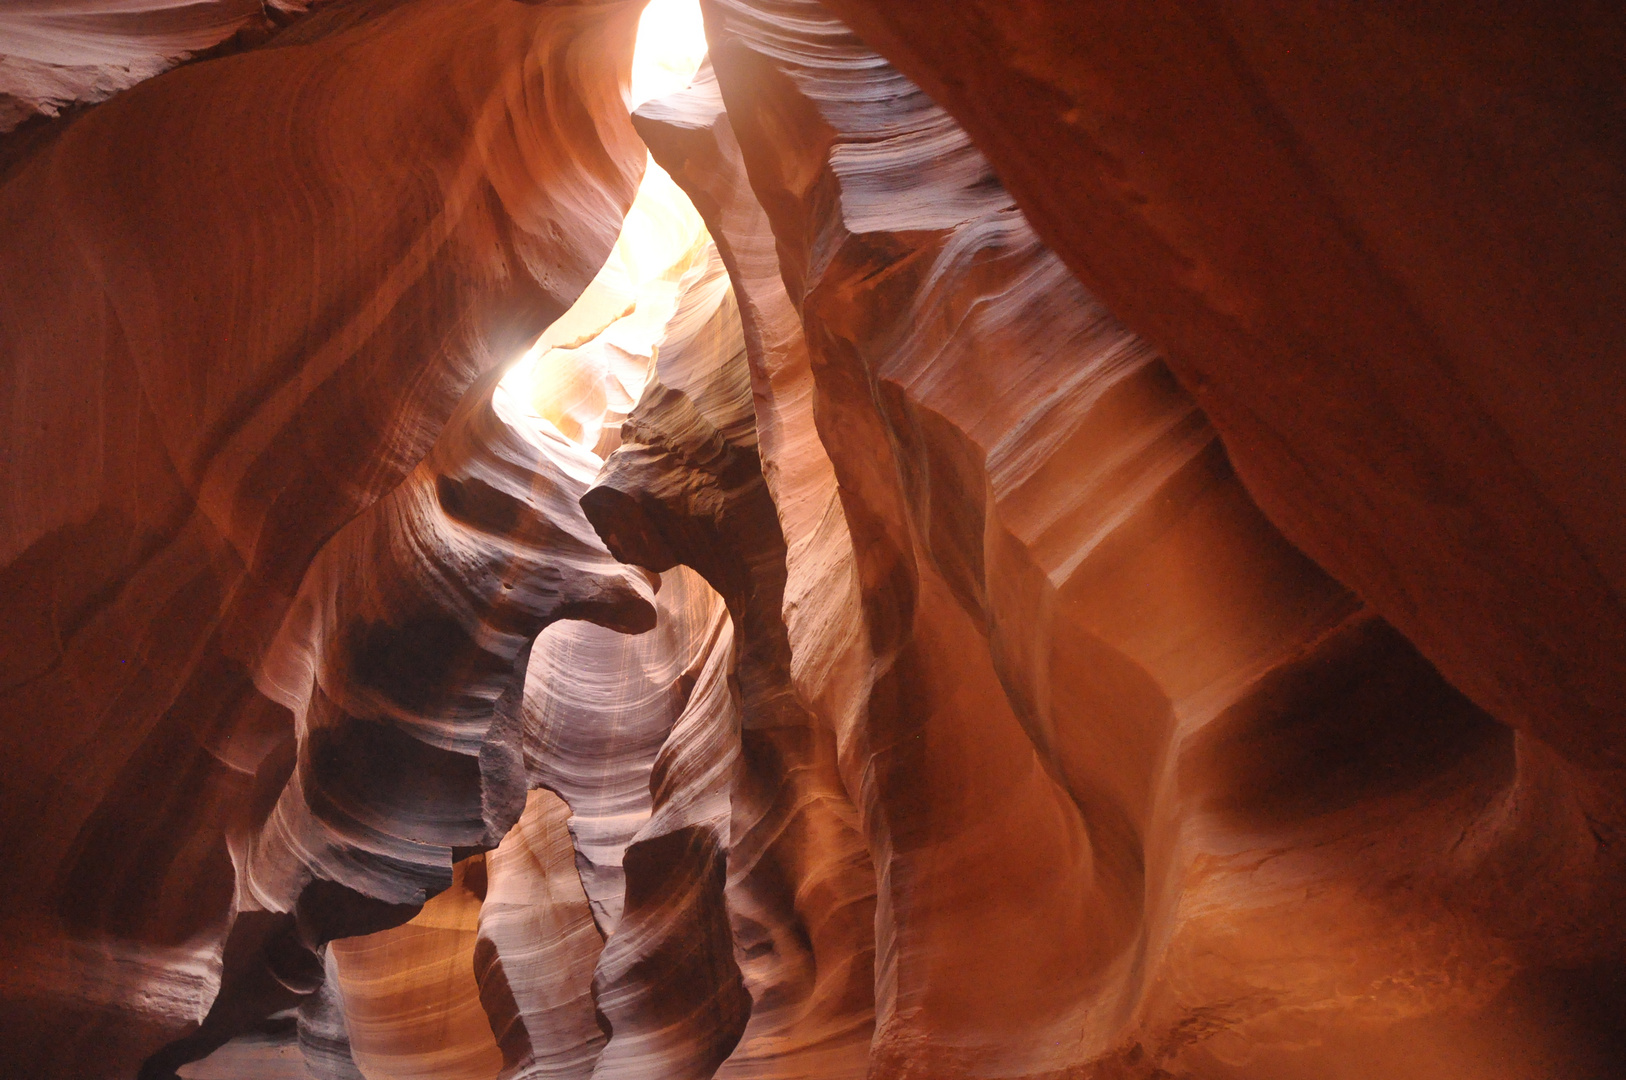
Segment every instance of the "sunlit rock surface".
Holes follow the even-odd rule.
[[[593,921],[579,874],[568,826],[570,808],[554,793],[539,789],[530,794],[524,814],[500,846],[486,856],[487,884],[479,915],[479,938],[473,963],[482,1003],[503,1056],[502,1079],[588,1076],[605,1040],[596,1018],[590,984],[603,939]]]
[[[485,861],[478,856],[459,864],[452,885],[428,901],[409,924],[366,936],[339,940],[329,946],[335,958],[334,973],[343,997],[352,1059],[363,1076],[376,1075],[415,1080],[493,1080],[503,1062],[482,1004],[481,989],[475,978],[474,956],[485,888]]]
[[[615,448],[620,426],[640,395],[655,352],[680,301],[697,277],[707,274],[709,241],[699,216],[660,167],[651,164],[645,174],[611,256],[570,310],[553,323],[505,376],[504,385],[569,438],[602,454]]]
[[[7,172],[0,187],[3,310],[6,494],[0,501],[0,589],[7,612],[0,649],[0,698],[37,733],[0,765],[0,813],[25,825],[4,832],[6,1006],[0,1013],[7,1071],[36,1076],[130,1075],[141,1058],[199,1021],[213,999],[234,884],[225,835],[291,767],[292,715],[254,690],[254,674],[318,549],[416,466],[475,377],[521,350],[585,288],[610,250],[644,157],[625,118],[622,93],[636,12],[622,7],[540,7],[466,0],[449,4],[350,5],[306,18],[272,47],[178,69],[94,108]]]
[[[247,45],[263,40],[274,28],[317,6],[323,0],[138,0],[122,3],[98,3],[93,0],[19,0],[0,12],[0,135],[35,117],[56,117],[67,107],[100,102],[197,54],[225,43]]]
[[[1618,583],[1618,265],[1603,239],[1626,213],[1609,119],[1618,16],[1513,12],[1493,25],[1423,6],[1414,16],[1136,10],[999,0],[448,1],[70,6],[51,0],[0,12],[0,127],[40,114],[0,145],[0,338],[8,497],[0,502],[0,689],[12,735],[0,774],[7,904],[0,908],[0,1073],[13,1076],[288,1079],[1168,1080],[1612,1080],[1626,1071]]]
[[[742,772],[735,789],[735,836],[731,870],[737,957],[754,1002],[750,1022],[719,1076],[860,1076],[866,1070],[873,1015],[874,873],[838,761],[837,732],[852,721],[853,679],[862,677],[861,630],[849,540],[828,459],[813,428],[808,359],[798,319],[783,289],[772,231],[752,192],[711,71],[705,69],[689,92],[643,105],[634,116],[638,131],[694,201],[730,270],[744,355],[728,355],[717,374],[752,384],[761,480],[751,472],[685,557],[701,565],[723,556],[710,572],[719,581],[730,579],[736,618],[744,620]],[[728,430],[744,403],[707,415]],[[694,382],[664,355],[663,378]],[[674,471],[695,473],[687,462]]]
[[[576,505],[596,461],[493,385],[495,372],[466,397],[428,456],[403,484],[335,536],[318,556],[261,668],[260,690],[294,714],[293,765],[262,821],[240,825],[229,837],[237,883],[220,992],[199,1033],[168,1048],[156,1061],[194,1056],[242,1030],[245,1020],[296,1005],[325,980],[318,949],[336,939],[385,930],[412,917],[425,900],[454,885],[452,862],[463,852],[496,847],[522,814],[530,781],[524,763],[524,689],[532,641],[549,622],[584,618],[630,634],[650,629],[656,620],[647,579],[610,559]],[[421,921],[359,953],[335,943],[352,1048],[390,1062],[391,1018],[426,1014],[413,995],[435,995],[436,961],[404,989],[389,986],[389,963],[454,943],[471,960],[478,906],[443,898]],[[481,1056],[473,1046],[422,1064],[424,1076],[444,1075]],[[386,987],[357,999],[346,972],[358,965],[372,973],[362,983]],[[380,1013],[358,1029],[355,1010],[380,999]],[[478,1012],[472,974],[463,1007]],[[466,1030],[466,1015],[445,1021]]]

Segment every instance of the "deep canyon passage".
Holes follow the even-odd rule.
[[[1626,8],[1600,3],[930,0],[16,0],[0,20],[0,1080],[1622,1080],[1626,1066]]]

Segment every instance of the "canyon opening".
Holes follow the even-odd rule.
[[[1626,1075],[1626,293],[1626,15],[1615,5],[1317,5],[1126,5],[1067,0],[34,0],[0,14],[0,477],[0,818],[0,1077],[79,1080],[1615,1080]]]

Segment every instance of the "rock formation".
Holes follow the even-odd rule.
[[[1613,451],[1626,435],[1618,402],[1626,268],[1607,239],[1626,227],[1626,171],[1617,58],[1626,42],[1626,21],[1612,4],[1513,5],[1491,21],[1439,1],[1380,14],[1351,6],[1296,19],[1263,4],[1179,6],[1178,11],[1063,1],[966,0],[944,7],[924,0],[831,0],[830,6],[950,110],[989,154],[1041,235],[1116,312],[1155,340],[1221,432],[1255,499],[1300,547],[1369,600],[1480,706],[1585,765],[1622,769],[1622,590],[1626,564],[1618,511],[1626,488]]]
[[[264,815],[292,764],[293,715],[255,689],[255,674],[319,549],[415,468],[476,376],[523,348],[594,276],[632,196],[642,152],[620,106],[636,12],[616,7],[531,7],[470,1],[463,4],[350,5],[310,17],[267,48],[177,69],[89,111],[8,172],[0,196],[0,233],[6,237],[0,343],[6,366],[6,486],[0,544],[7,612],[0,649],[4,710],[39,733],[8,754],[0,784],[5,833],[4,965],[11,976],[0,1039],[22,1075],[121,1075],[200,1019],[215,995],[219,950],[235,890],[225,834],[239,816]],[[260,115],[284,120],[244,141]]]
[[[1544,949],[1564,940],[1590,955],[1612,939],[1561,929],[1598,911],[1592,890],[1620,877],[1587,821],[1587,786],[1526,740],[1516,757],[1507,732],[1456,693],[1396,633],[1278,536],[1243,492],[1205,421],[1150,348],[1119,327],[1036,240],[980,157],[945,114],[813,4],[719,2],[708,5],[713,62],[814,357],[818,419],[852,527],[876,676],[866,703],[869,842],[879,879],[906,882],[880,904],[875,1065],[881,1075],[1044,1074],[1097,1062],[1199,1075],[1221,1069],[1306,1070],[1305,1033],[1355,1040],[1374,1014],[1414,1018],[1407,1039],[1424,1040],[1443,1014],[1488,1007],[1545,906]],[[1577,885],[1563,898],[1504,879],[1506,859],[1529,860],[1538,834]],[[1023,898],[995,919],[966,882],[992,879]],[[1386,921],[1419,908],[1435,912],[1431,934],[1384,934]],[[1305,848],[1342,857],[1283,863],[1268,882],[1253,867]],[[1392,979],[1397,969],[1441,972],[1439,986]],[[1360,1000],[1327,1012],[1340,982]],[[1222,898],[1244,892],[1253,923]],[[1002,827],[990,837],[985,808],[998,803]],[[1373,939],[1356,958],[1349,934]]]
[[[25,0],[0,13],[0,133],[9,132],[30,119],[61,116],[62,109],[99,102],[200,53],[222,53],[263,41],[274,29],[319,4],[321,0],[144,0],[123,4],[99,4],[60,0]]]
[[[61,5],[0,14],[1,126],[0,211],[0,342],[8,495],[0,512],[0,678],[10,749],[0,773],[7,903],[0,912],[0,1074],[32,1077],[272,1080],[916,1080],[1610,1079],[1626,1072],[1621,576],[1620,263],[1607,243],[1626,217],[1614,56],[1626,23],[1601,6],[1475,21],[1430,2],[1412,13],[978,0],[698,0],[650,0],[329,0],[325,4]]]

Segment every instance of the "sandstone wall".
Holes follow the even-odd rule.
[[[1619,262],[1608,243],[1626,214],[1613,68],[1622,22],[1600,6],[1472,19],[1429,3],[1413,11],[890,0],[700,0],[712,54],[687,90],[626,110],[635,3],[353,0],[302,17],[258,48],[248,37],[0,148],[0,330],[7,498],[0,500],[0,691],[12,736],[1,778],[0,1071],[68,1077],[518,1080],[1044,1078],[1605,1080],[1626,1067],[1620,720]],[[267,15],[201,4],[166,38],[154,16],[85,15],[70,66],[99,48],[131,81],[200,49]],[[9,17],[48,39],[65,24],[46,8],[0,19],[0,72]],[[103,71],[28,109],[102,97]],[[637,198],[643,143],[660,166]]]

